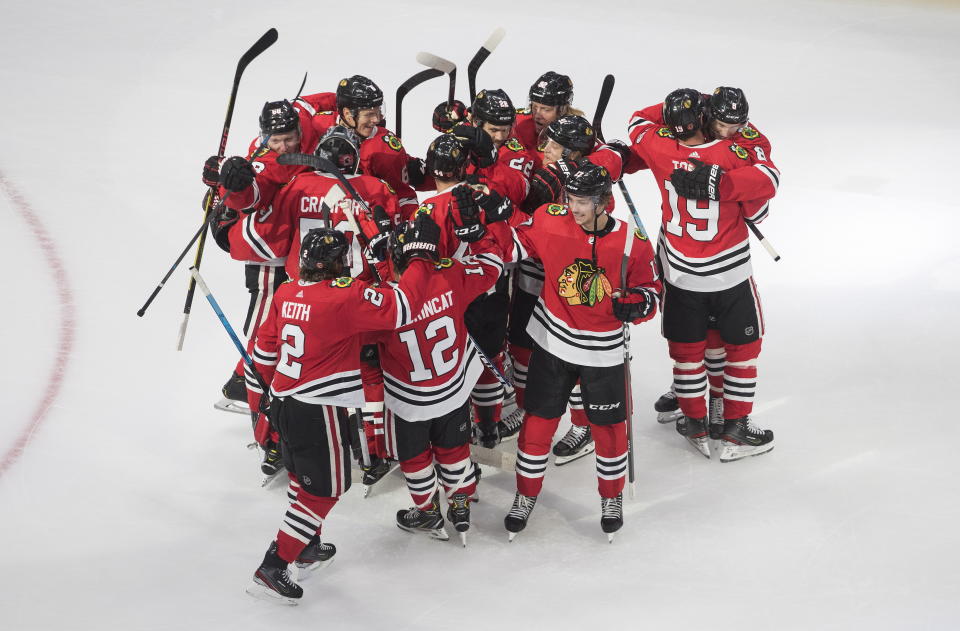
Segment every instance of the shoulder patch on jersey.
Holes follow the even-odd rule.
[[[758,131],[746,124],[739,132],[744,138],[749,140],[756,139],[760,135]]]
[[[529,114],[530,112],[529,108],[523,107],[516,107],[515,110],[516,114]]]
[[[317,112],[317,115],[331,115],[335,114],[335,112],[330,110],[325,110],[327,111],[323,111]]]
[[[271,151],[265,144],[264,146],[256,151],[255,152],[252,158],[253,159],[259,158],[264,156]]]
[[[657,134],[661,137],[674,138],[673,133],[666,127],[662,127],[657,130]]]
[[[434,209],[435,205],[432,203],[425,203],[420,205],[414,214],[414,218],[422,214],[431,215]]]
[[[524,147],[520,141],[515,138],[511,138],[505,142],[505,146],[509,149],[515,152],[519,152],[524,150]]]
[[[381,180],[381,181],[389,192],[390,193],[395,195],[397,193],[396,192],[390,184],[384,180]]]
[[[400,151],[403,147],[401,140],[396,136],[392,134],[388,133],[382,136],[383,141],[392,149],[395,151]]]
[[[647,235],[638,227],[634,229],[634,234],[635,238],[645,241],[649,240],[648,239]]]
[[[546,209],[547,214],[554,216],[562,216],[568,213],[567,209],[564,205],[558,204],[549,204]]]
[[[453,262],[452,259],[444,257],[445,258],[441,258],[435,266],[435,269],[440,270],[449,268],[453,266]]]
[[[354,278],[350,277],[339,277],[341,278],[334,279],[331,283],[331,287],[340,288],[346,288],[351,286],[354,282]]]
[[[729,149],[739,158],[746,161],[749,157],[747,150],[740,146],[736,144],[732,144]]]

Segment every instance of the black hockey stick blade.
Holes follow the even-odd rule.
[[[306,71],[303,80],[299,89],[298,90],[296,95],[293,100],[294,102],[298,100],[300,97],[304,89],[308,74]]]
[[[444,73],[433,68],[428,68],[415,74],[401,84],[398,88],[396,94],[396,111],[395,115],[396,121],[396,127],[395,132],[397,136],[402,138],[401,132],[402,126],[402,102],[406,95],[415,87],[433,78],[442,76]]]
[[[496,48],[505,36],[506,30],[499,26],[490,36],[473,57],[469,63],[468,68],[468,82],[470,93],[470,102],[472,103],[476,94],[476,78],[479,68]]]
[[[417,62],[440,71],[449,76],[449,80],[448,107],[452,107],[453,102],[455,98],[456,74],[457,70],[456,65],[451,61],[433,54],[425,52],[421,52],[416,55]]]
[[[604,114],[609,102],[615,82],[615,78],[612,74],[608,74],[604,78],[593,121],[593,127],[597,138],[603,142],[604,138],[601,127]]]

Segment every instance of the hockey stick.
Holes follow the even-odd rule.
[[[396,93],[396,136],[401,137],[402,125],[402,102],[406,95],[415,87],[429,80],[443,75],[443,72],[432,68],[428,68],[417,73],[412,76],[399,86]]]
[[[594,131],[596,135],[602,142],[604,141],[601,129],[602,119],[610,99],[615,82],[615,78],[612,74],[608,74],[604,78],[594,115],[593,124]]]
[[[476,95],[476,78],[479,68],[496,48],[505,36],[505,29],[498,27],[489,37],[473,57],[469,63],[468,68],[468,82],[470,93],[470,102],[472,103]]]
[[[625,406],[628,454],[628,469],[629,495],[632,500],[635,496],[635,472],[634,463],[633,402],[631,368],[630,331],[628,322],[624,322],[622,326],[623,337],[625,402]],[[621,268],[621,291],[625,293],[627,289],[627,271],[633,240],[631,231],[627,230],[625,237],[625,245]]]
[[[143,317],[147,309],[161,290],[169,278],[185,257],[195,242],[200,238],[202,233],[208,228],[205,222],[195,234],[156,287],[150,295],[144,304],[137,312],[138,317]]]
[[[240,79],[245,69],[253,60],[276,42],[279,34],[275,28],[271,28],[252,46],[241,57],[237,65],[217,155],[221,157],[225,156],[225,151],[238,91]],[[178,352],[182,349],[196,286],[196,279],[191,277],[188,289],[183,312],[184,316],[180,327],[177,346]],[[200,236],[194,263],[194,267],[199,268],[202,258],[207,233],[205,229]],[[208,223],[210,217],[212,197],[207,200],[204,218],[204,226]]]
[[[449,76],[448,109],[452,109],[455,98],[456,74],[456,66],[453,62],[427,52],[419,52],[416,57],[418,62],[430,68],[436,69]]]
[[[745,219],[746,224],[764,247],[775,262],[780,260],[780,256],[772,245],[756,226],[753,222]]]

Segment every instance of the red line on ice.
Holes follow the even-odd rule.
[[[60,391],[67,366],[74,346],[76,321],[72,290],[69,285],[65,266],[57,250],[56,245],[35,211],[6,175],[0,170],[0,188],[12,202],[14,208],[28,225],[37,245],[43,253],[48,265],[57,294],[60,310],[59,317],[60,321],[57,354],[43,393],[31,415],[28,423],[0,460],[0,478],[4,475],[19,459],[33,435],[46,418],[49,411]]]

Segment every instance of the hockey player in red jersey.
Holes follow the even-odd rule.
[[[601,528],[610,536],[622,526],[622,494],[627,468],[626,395],[623,356],[623,322],[640,323],[655,316],[660,286],[650,243],[643,234],[605,212],[613,187],[606,168],[585,161],[566,181],[567,204],[548,204],[536,210],[531,218],[515,230],[511,259],[532,257],[541,261],[545,271],[545,284],[527,328],[536,345],[530,362],[525,400],[526,414],[518,441],[516,475],[517,493],[504,525],[512,537],[524,529],[542,487],[552,439],[572,389],[578,380],[596,446],[598,488],[601,498]]]
[[[411,509],[398,511],[396,518],[399,528],[413,532],[425,532],[436,538],[447,540],[437,489],[442,485],[449,504],[446,514],[466,545],[466,534],[470,526],[470,498],[474,494],[478,475],[470,458],[470,426],[469,403],[472,387],[484,369],[473,341],[468,335],[464,316],[471,302],[494,286],[503,269],[502,251],[480,221],[480,208],[471,195],[460,195],[453,199],[461,224],[457,233],[470,244],[472,254],[461,259],[439,258],[433,275],[426,280],[424,307],[409,323],[381,337],[381,356],[385,382],[386,424],[388,442],[399,459],[414,505]],[[394,279],[405,275],[406,261],[395,243],[392,258]],[[487,223],[505,220],[508,214],[485,213]],[[466,187],[457,187],[457,192],[467,192]],[[435,156],[431,166],[437,168]]]
[[[719,140],[708,141],[704,133],[705,121],[701,96],[696,90],[680,89],[669,94],[663,105],[664,127],[648,126],[637,134],[631,150],[640,161],[651,169],[662,192],[663,221],[659,239],[659,259],[665,276],[664,289],[663,329],[674,363],[674,389],[683,415],[676,427],[705,456],[710,457],[705,396],[708,382],[704,362],[709,315],[714,317],[727,354],[724,382],[724,426],[720,433],[722,462],[770,451],[773,446],[773,432],[757,428],[749,418],[756,384],[756,361],[760,351],[764,323],[750,261],[749,236],[745,222],[766,214],[766,201],[776,193],[780,174],[769,160],[758,161],[736,143]],[[702,197],[691,192],[695,188],[704,193]]]
[[[526,110],[518,110],[513,133],[531,152],[542,152],[544,143],[543,131],[552,123],[561,117],[569,114],[582,116],[583,112],[573,107],[573,83],[569,76],[549,71],[539,77],[531,86],[528,93],[530,107]],[[539,155],[535,155],[535,168],[541,166]]]
[[[254,362],[265,383],[271,384],[270,419],[280,434],[283,460],[290,476],[288,495],[291,501],[279,530],[247,590],[252,595],[295,604],[304,591],[288,576],[288,564],[297,563],[301,576],[332,558],[336,548],[320,541],[321,527],[330,510],[350,487],[348,409],[364,405],[360,375],[360,333],[405,327],[421,309],[431,262],[435,260],[437,229],[426,217],[408,230],[402,254],[410,260],[406,278],[393,288],[375,288],[361,280],[343,276],[348,245],[344,234],[326,227],[308,231],[300,251],[300,280],[280,286],[255,342]],[[260,394],[251,393],[251,404],[257,409]]]

